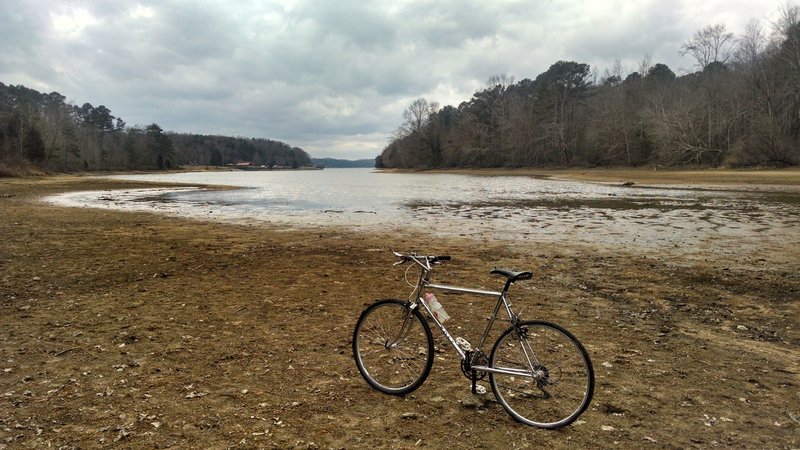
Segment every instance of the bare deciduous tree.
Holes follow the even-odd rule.
[[[694,34],[693,38],[683,43],[679,52],[682,56],[689,55],[695,59],[697,65],[701,70],[705,70],[711,63],[718,62],[727,64],[731,57],[733,48],[735,42],[733,33],[727,32],[724,24],[719,24],[715,25],[710,25],[698,31]]]
[[[744,32],[740,36],[735,50],[733,53],[733,58],[737,64],[744,66],[748,66],[756,62],[766,47],[767,41],[764,31],[759,22],[755,20],[751,20],[747,25]]]
[[[399,131],[402,136],[414,133],[418,133],[422,131],[427,124],[431,115],[438,111],[438,102],[429,102],[424,98],[418,98],[411,103],[408,108],[404,111],[402,116],[404,121]]]

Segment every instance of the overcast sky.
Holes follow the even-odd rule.
[[[634,71],[646,53],[680,74],[691,70],[692,61],[679,55],[680,44],[706,25],[724,23],[729,31],[740,34],[752,18],[769,30],[785,0],[655,0],[401,1],[335,0],[303,1],[60,1],[0,0],[0,83],[23,85],[44,92],[58,91],[75,104],[104,105],[130,125],[156,123],[171,131],[270,138],[303,148],[315,157],[371,158],[379,154],[401,122],[401,113],[416,97],[456,106],[484,87],[491,76],[505,73],[517,80],[536,77],[559,59],[588,63],[600,77],[619,58],[627,72]]]

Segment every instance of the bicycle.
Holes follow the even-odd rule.
[[[400,260],[393,265],[415,263],[420,269],[419,277],[409,300],[386,299],[376,301],[362,312],[355,326],[352,343],[354,357],[358,370],[370,386],[386,394],[403,396],[419,388],[429,375],[433,364],[434,346],[431,329],[420,310],[425,309],[431,322],[437,326],[460,357],[462,373],[470,379],[472,394],[485,393],[485,388],[477,383],[488,375],[491,388],[496,399],[514,419],[526,425],[549,429],[561,428],[575,421],[589,406],[594,390],[594,372],[588,353],[574,335],[559,325],[539,320],[522,320],[513,310],[507,291],[514,282],[532,279],[533,275],[530,271],[517,272],[506,269],[494,269],[490,273],[506,277],[502,292],[431,283],[430,275],[435,265],[451,260],[451,256],[429,256],[391,252]],[[450,317],[440,314],[441,306],[428,289],[498,298],[479,343],[474,347],[462,337],[454,338],[442,323]],[[502,306],[511,324],[496,340],[488,357],[482,350]]]

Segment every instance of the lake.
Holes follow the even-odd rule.
[[[670,249],[689,254],[714,246],[717,251],[732,253],[763,250],[766,244],[800,246],[800,194],[795,190],[771,190],[731,187],[666,186],[644,187],[546,179],[521,176],[478,176],[458,174],[406,173],[383,173],[368,169],[326,169],[302,171],[233,171],[122,175],[110,176],[116,179],[239,187],[225,190],[205,188],[137,189],[67,193],[48,199],[63,205],[153,211],[195,218],[209,218],[240,223],[268,223],[292,226],[341,226],[364,230],[377,229],[401,232],[405,229],[422,230],[443,234],[491,239],[585,243],[661,250]]]

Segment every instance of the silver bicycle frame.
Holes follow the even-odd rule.
[[[428,314],[450,343],[463,361],[468,357],[445,327],[435,316],[430,308],[422,298],[424,291],[428,289],[482,296],[497,297],[497,302],[475,350],[482,351],[489,333],[498,315],[501,305],[503,305],[512,324],[516,322],[517,317],[511,308],[511,303],[507,296],[507,291],[493,291],[478,289],[442,284],[430,283],[428,277],[432,268],[426,259],[423,263],[416,259],[412,260],[422,268],[416,290],[416,302],[424,307]],[[471,366],[474,370],[520,376],[532,376],[531,371],[523,371],[516,369],[496,369],[481,365],[482,366]],[[473,359],[478,355],[477,351],[473,355]],[[474,360],[469,362],[474,363]]]

